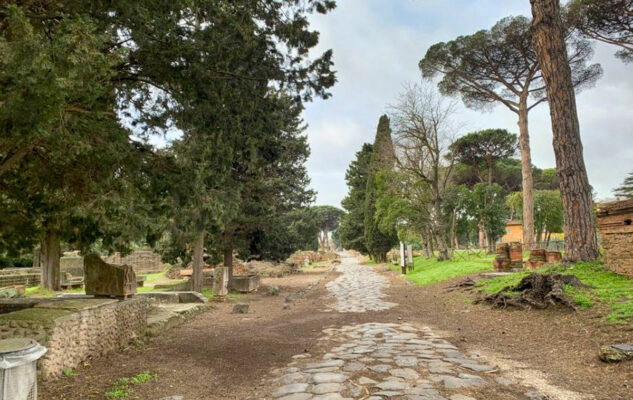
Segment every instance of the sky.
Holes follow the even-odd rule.
[[[308,126],[307,133],[312,152],[307,165],[312,187],[318,192],[316,204],[338,206],[348,192],[344,177],[346,169],[363,143],[373,141],[379,117],[387,111],[407,82],[420,82],[421,78],[417,64],[432,44],[492,27],[501,18],[511,15],[530,15],[529,0],[339,0],[337,9],[326,15],[311,16],[312,27],[320,32],[320,43],[314,54],[329,49],[333,50],[338,83],[331,91],[332,97],[327,100],[318,99],[306,106],[304,118]],[[595,87],[583,90],[577,97],[578,110],[586,164],[590,182],[600,200],[613,197],[612,190],[619,185],[633,168],[633,64],[625,64],[614,57],[615,47],[597,44],[592,62],[602,64],[604,74]],[[555,168],[548,104],[542,104],[530,112],[529,118],[533,164],[540,168]],[[460,104],[456,118],[463,127],[460,134],[488,128],[503,128],[518,134],[517,116],[501,105],[486,113],[467,109]]]

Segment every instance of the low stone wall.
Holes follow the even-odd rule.
[[[8,269],[0,270],[0,287],[5,287],[17,285],[32,286],[39,285],[41,277],[39,271],[40,270],[35,271],[31,268],[26,268],[24,269]]]
[[[0,315],[0,339],[16,337],[26,337],[31,338],[48,348],[48,352],[40,361],[39,371],[44,379],[59,377],[65,368],[75,368],[83,361],[93,357],[97,357],[119,349],[135,338],[143,336],[147,325],[148,302],[146,298],[136,297],[122,301],[111,299],[73,299],[41,304],[31,308],[6,314]]]

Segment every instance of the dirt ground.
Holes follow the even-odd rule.
[[[633,341],[633,326],[613,327],[600,320],[592,312],[494,310],[485,305],[472,305],[473,293],[458,291],[446,292],[447,282],[425,287],[417,287],[401,279],[394,273],[378,265],[377,270],[389,277],[388,300],[400,304],[395,309],[358,314],[326,312],[325,307],[331,302],[324,284],[335,277],[335,272],[326,279],[321,279],[329,267],[314,268],[304,273],[286,277],[264,279],[264,285],[278,285],[281,290],[279,296],[266,296],[264,291],[246,296],[241,300],[250,304],[250,314],[231,314],[232,303],[216,304],[214,308],[144,344],[93,360],[77,370],[75,377],[40,383],[40,399],[48,400],[67,399],[105,399],[105,393],[117,378],[134,376],[147,370],[158,375],[157,380],[136,386],[130,399],[155,400],[165,396],[182,395],[185,400],[254,399],[264,397],[270,390],[270,370],[288,365],[293,356],[304,352],[319,354],[318,338],[324,328],[367,322],[408,322],[430,327],[465,352],[475,352],[494,365],[498,365],[519,380],[543,389],[542,393],[556,393],[559,388],[583,393],[599,400],[633,400],[633,363],[610,365],[601,363],[596,356],[600,345]],[[285,310],[284,298],[319,280],[319,284]],[[483,400],[498,398],[489,394]]]

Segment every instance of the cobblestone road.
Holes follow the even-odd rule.
[[[388,283],[386,278],[374,272],[371,267],[360,265],[356,258],[343,256],[341,259],[341,264],[337,266],[337,271],[341,273],[339,277],[333,281],[329,282],[326,286],[329,291],[336,301],[332,309],[339,312],[355,312],[378,311],[388,309],[396,306],[397,304],[383,300],[386,295],[381,291]]]
[[[416,400],[484,400],[490,397],[480,395],[490,389],[495,395],[494,399],[548,399],[532,389],[519,387],[512,381],[497,374],[494,366],[487,365],[462,353],[452,344],[437,335],[429,327],[416,327],[407,323],[370,323],[361,324],[325,329],[319,340],[325,354],[319,356],[307,354],[296,355],[287,367],[273,371],[275,386],[270,398],[280,400],[350,400],[355,399],[372,400],[393,399]],[[338,271],[343,274],[326,286],[337,301],[333,307],[335,311],[360,313],[372,310],[384,310],[398,305],[384,300],[383,288],[388,284],[387,279],[373,271],[371,267],[359,265],[354,258],[344,257]],[[472,391],[480,394],[473,398]]]

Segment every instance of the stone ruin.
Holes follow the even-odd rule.
[[[521,242],[513,242],[511,243],[503,243],[498,245],[496,251],[497,251],[497,255],[493,262],[494,268],[497,271],[512,271],[524,268],[523,267],[523,250]]]
[[[497,256],[493,262],[494,269],[501,272],[508,271],[516,271],[524,268],[523,258],[523,248],[521,242],[513,242],[511,243],[502,243],[497,246]],[[549,251],[545,249],[535,249],[530,251],[530,257],[525,263],[525,267],[532,269],[536,269],[546,264],[555,263],[560,263],[562,260],[561,252],[555,251]]]
[[[605,267],[614,272],[631,277],[633,277],[633,199],[628,200],[605,203],[599,205],[597,214],[598,220],[598,226],[601,232],[602,246],[604,250],[604,263]]]
[[[126,298],[136,293],[136,276],[132,267],[128,265],[119,265],[106,263],[97,254],[89,254],[84,259],[84,269],[85,291],[87,295],[92,295],[100,297],[113,297]]]

